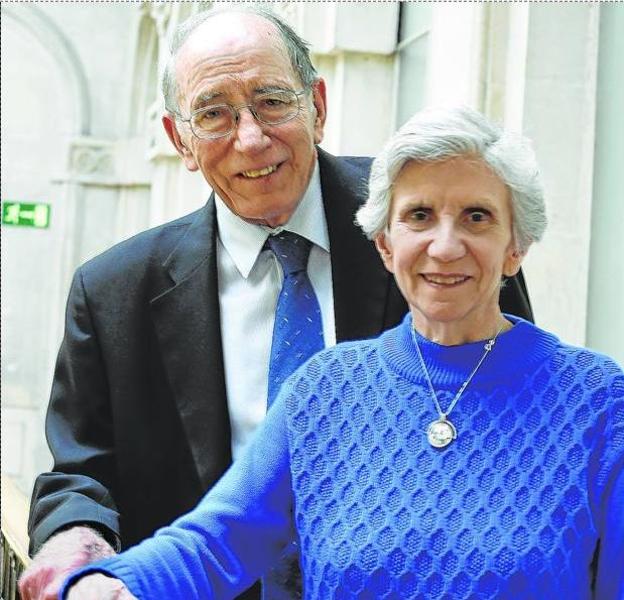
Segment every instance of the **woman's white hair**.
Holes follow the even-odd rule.
[[[527,138],[504,131],[478,112],[469,108],[462,107],[447,109],[426,109],[417,113],[394,134],[373,162],[369,180],[369,197],[357,213],[356,220],[368,238],[372,239],[387,229],[394,183],[407,162],[427,163],[442,161],[461,156],[467,156],[480,159],[507,185],[511,193],[514,242],[518,251],[524,253],[532,243],[541,239],[547,223],[543,190],[534,152]]]

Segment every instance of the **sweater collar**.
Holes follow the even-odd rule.
[[[507,382],[513,378],[534,372],[555,350],[560,343],[557,337],[538,328],[531,323],[515,316],[504,314],[513,325],[511,329],[499,335],[494,346],[470,384],[471,387],[487,386]],[[464,382],[483,354],[486,340],[455,346],[444,346],[431,341],[417,333],[415,333],[426,366],[432,381],[439,386],[458,387]],[[425,383],[424,376],[414,344],[411,314],[408,313],[402,323],[382,336],[381,343],[383,356],[393,369],[409,380],[415,383]]]

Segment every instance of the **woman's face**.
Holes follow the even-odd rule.
[[[394,184],[388,230],[377,237],[376,244],[387,269],[392,272],[402,293],[409,305],[416,328],[431,339],[448,339],[448,332],[453,331],[453,344],[482,338],[493,334],[501,320],[498,302],[502,275],[512,276],[519,270],[522,255],[516,251],[512,237],[512,219],[509,189],[479,158],[459,157],[440,162],[422,164],[411,162],[403,168]]]

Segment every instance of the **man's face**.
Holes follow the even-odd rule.
[[[207,181],[233,212],[248,221],[275,226],[285,223],[293,213],[307,188],[316,160],[315,145],[322,140],[325,117],[325,83],[321,79],[310,92],[300,98],[301,110],[295,119],[276,125],[268,125],[258,122],[247,108],[242,108],[236,128],[226,137],[202,140],[194,136],[186,123],[175,122],[167,115],[163,120],[166,130],[190,171],[200,170]],[[180,113],[186,118],[195,110],[211,104],[229,104],[235,106],[251,103],[255,96],[267,90],[282,89],[300,92],[302,85],[290,62],[287,51],[273,24],[257,16],[233,13],[214,16],[194,31],[179,52],[175,72],[178,84]]]

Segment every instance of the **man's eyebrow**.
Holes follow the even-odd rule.
[[[216,92],[212,93],[206,92],[198,95],[193,101],[191,109],[196,110],[210,104],[214,104],[216,100],[218,104],[224,102],[224,94],[221,92]]]
[[[268,85],[260,87],[254,89],[254,94],[259,94],[272,93],[277,92],[292,91],[290,87],[278,85]]]
[[[200,93],[194,100],[192,104],[191,111],[195,111],[212,104],[227,104],[226,94],[220,91],[218,92],[208,92]],[[293,91],[290,87],[279,85],[265,85],[260,87],[254,88],[253,93],[255,95],[288,91]]]

